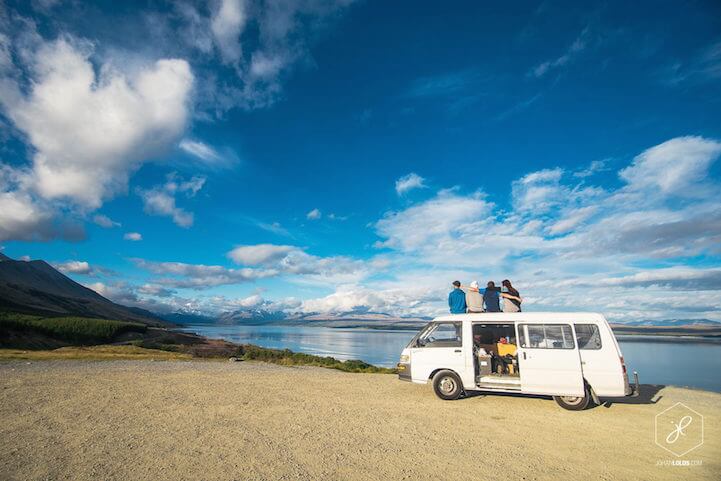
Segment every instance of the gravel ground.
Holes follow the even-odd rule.
[[[283,367],[260,363],[113,361],[63,361],[25,362],[0,362],[0,480],[257,480],[429,479],[437,480],[502,478],[517,480],[550,479],[721,479],[721,394],[666,387],[656,394],[657,403],[615,403],[581,412],[566,412],[549,399],[498,395],[478,396],[447,403],[435,398],[430,387],[400,382],[392,375],[351,374],[319,368]],[[654,416],[680,401],[704,415],[705,444],[680,459],[654,445]],[[663,466],[668,460],[689,459],[700,466]]]

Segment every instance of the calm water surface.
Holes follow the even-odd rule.
[[[389,367],[395,366],[402,349],[414,335],[415,331],[358,329],[340,329],[317,327],[277,326],[228,326],[197,324],[185,326],[183,330],[214,338],[221,338],[240,343],[250,343],[269,348],[284,349],[318,355],[331,356],[340,359],[360,359],[375,365]],[[629,372],[638,371],[641,383],[686,386],[721,392],[721,344],[684,342],[662,342],[651,339],[629,340],[620,337],[619,341]]]

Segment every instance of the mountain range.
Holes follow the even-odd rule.
[[[157,326],[168,326],[170,323],[150,312],[143,309],[116,304],[92,290],[72,280],[42,260],[25,261],[11,259],[0,252],[0,309],[16,312],[49,316],[72,315],[77,316],[132,321]]]

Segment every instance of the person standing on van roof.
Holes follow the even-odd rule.
[[[494,281],[489,281],[483,295],[483,299],[485,306],[485,312],[501,312],[499,300],[499,289],[495,285]]]
[[[483,312],[483,298],[479,290],[479,286],[477,281],[472,281],[469,287],[462,286],[461,288],[465,293],[465,300],[467,307],[467,312],[472,313],[479,313]]]
[[[465,293],[461,289],[461,283],[457,280],[453,282],[454,289],[449,293],[448,302],[451,314],[462,314],[466,312],[466,297]]]
[[[502,285],[507,291],[500,294],[503,298],[503,312],[521,312],[521,307],[522,299],[518,291],[511,284],[510,280],[506,279],[502,281]]]

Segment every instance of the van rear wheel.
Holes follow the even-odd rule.
[[[591,394],[588,385],[584,385],[584,396],[575,397],[573,396],[555,396],[553,397],[557,404],[563,408],[569,410],[575,411],[579,411],[583,410],[587,408],[590,402],[591,398]]]
[[[463,387],[460,379],[457,374],[449,370],[441,370],[433,378],[433,387],[435,392],[438,397],[444,400],[455,400],[459,398],[463,392]]]

